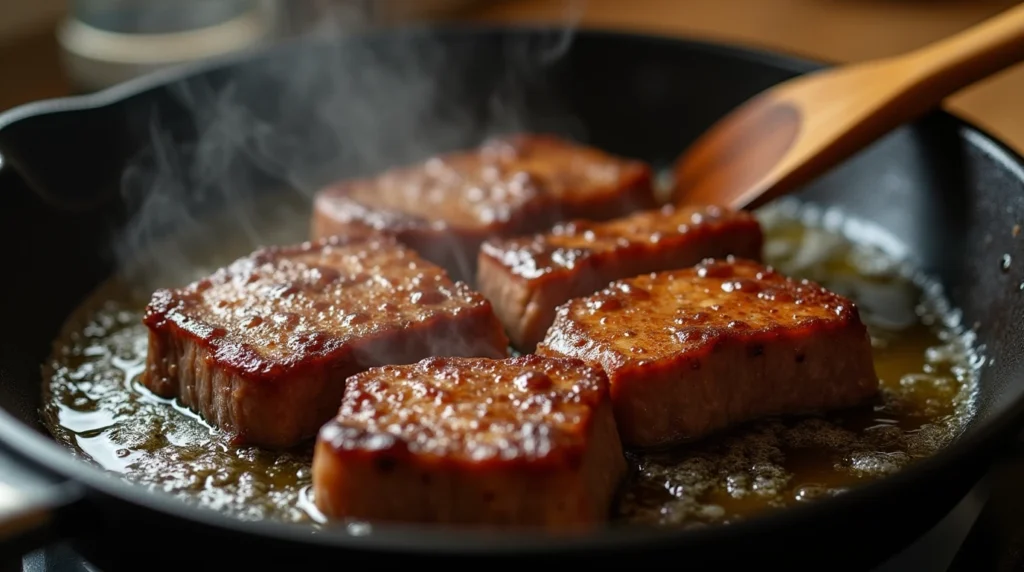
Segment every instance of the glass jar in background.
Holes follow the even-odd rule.
[[[272,39],[275,29],[273,3],[261,0],[71,0],[67,17],[58,26],[57,33],[64,69],[72,88],[79,93],[101,89],[160,68],[188,63],[256,47]]]
[[[184,32],[221,25],[237,18],[255,9],[259,1],[247,0],[175,0],[171,3],[164,0],[71,0],[70,12],[75,19],[96,29],[114,33],[142,35],[151,34],[170,34]]]
[[[192,62],[256,47],[285,38],[310,33],[341,33],[381,25],[430,20],[486,0],[70,0],[68,15],[56,30],[65,71],[75,92],[86,92],[102,89],[160,68]]]

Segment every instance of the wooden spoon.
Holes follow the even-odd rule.
[[[687,150],[674,166],[675,184],[672,201],[678,204],[713,204],[733,208],[754,208],[791,191],[860,150],[898,126],[920,116],[939,105],[944,98],[966,86],[1024,59],[1024,3],[958,34],[904,55],[822,70],[787,81],[761,93],[716,123]]]

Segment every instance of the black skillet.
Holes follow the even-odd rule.
[[[834,498],[731,525],[687,531],[614,527],[589,536],[561,538],[524,534],[382,526],[357,534],[344,528],[317,532],[269,522],[241,522],[131,485],[75,458],[49,438],[39,422],[41,364],[61,323],[89,291],[113,271],[126,250],[112,248],[131,216],[145,212],[147,236],[172,236],[183,228],[181,214],[205,213],[292,185],[308,190],[331,178],[352,175],[476,142],[491,132],[521,129],[559,132],[616,152],[665,165],[712,122],[751,95],[819,65],[760,51],[681,40],[596,31],[566,34],[557,29],[437,28],[380,32],[341,41],[307,40],[181,72],[160,73],[96,95],[32,104],[0,115],[0,152],[24,182],[6,181],[0,192],[0,242],[5,250],[0,310],[0,439],[5,467],[0,476],[15,488],[0,490],[0,500],[36,510],[36,518],[12,523],[0,507],[0,525],[8,550],[28,548],[53,538],[68,538],[104,569],[324,565],[341,567],[365,558],[427,562],[436,557],[489,557],[545,563],[560,557],[674,566],[782,565],[828,569],[857,568],[879,561],[938,521],[975,483],[1024,418],[1024,327],[1024,249],[1012,229],[1024,220],[1024,160],[985,133],[942,112],[891,135],[812,185],[802,197],[876,223],[908,248],[922,268],[940,278],[967,324],[975,325],[989,361],[983,367],[977,416],[963,437],[940,454],[900,474]],[[117,190],[127,164],[153,166],[155,157],[176,168],[160,188],[175,199],[159,206],[143,201],[146,180],[126,194]],[[200,129],[215,148],[232,150],[198,169],[194,142]],[[138,240],[128,254],[146,255],[150,243]]]

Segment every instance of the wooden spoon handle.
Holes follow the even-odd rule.
[[[901,56],[826,69],[785,82],[747,102],[698,139],[675,166],[676,186],[675,203],[714,203],[737,208],[752,208],[795,189],[907,121],[914,120],[939,105],[944,98],[973,83],[1024,59],[1024,4],[1020,4],[959,34]]]
[[[918,85],[913,95],[922,99],[919,103],[928,107],[938,105],[944,97],[1024,59],[1024,4],[1019,4],[983,22],[955,35],[906,54],[900,58],[907,66],[899,66],[908,72]]]

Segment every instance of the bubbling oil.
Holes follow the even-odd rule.
[[[787,199],[758,211],[766,232],[765,260],[786,274],[809,278],[855,300],[869,329],[882,392],[873,404],[816,417],[765,419],[671,451],[628,453],[634,469],[615,514],[624,522],[691,527],[733,522],[759,513],[838,494],[867,481],[884,477],[936,452],[959,435],[971,418],[979,357],[970,332],[963,329],[937,283],[915,272],[911,264],[878,245],[886,235],[868,232],[871,227]],[[230,445],[229,438],[174,401],[155,396],[139,383],[148,342],[140,317],[149,292],[122,278],[104,284],[67,323],[44,370],[45,394],[44,421],[55,438],[83,457],[133,482],[242,519],[274,519],[317,526],[322,520],[309,500],[311,445],[283,453]],[[245,253],[227,248],[208,263],[215,267]],[[277,237],[280,242],[299,241],[302,231]]]

